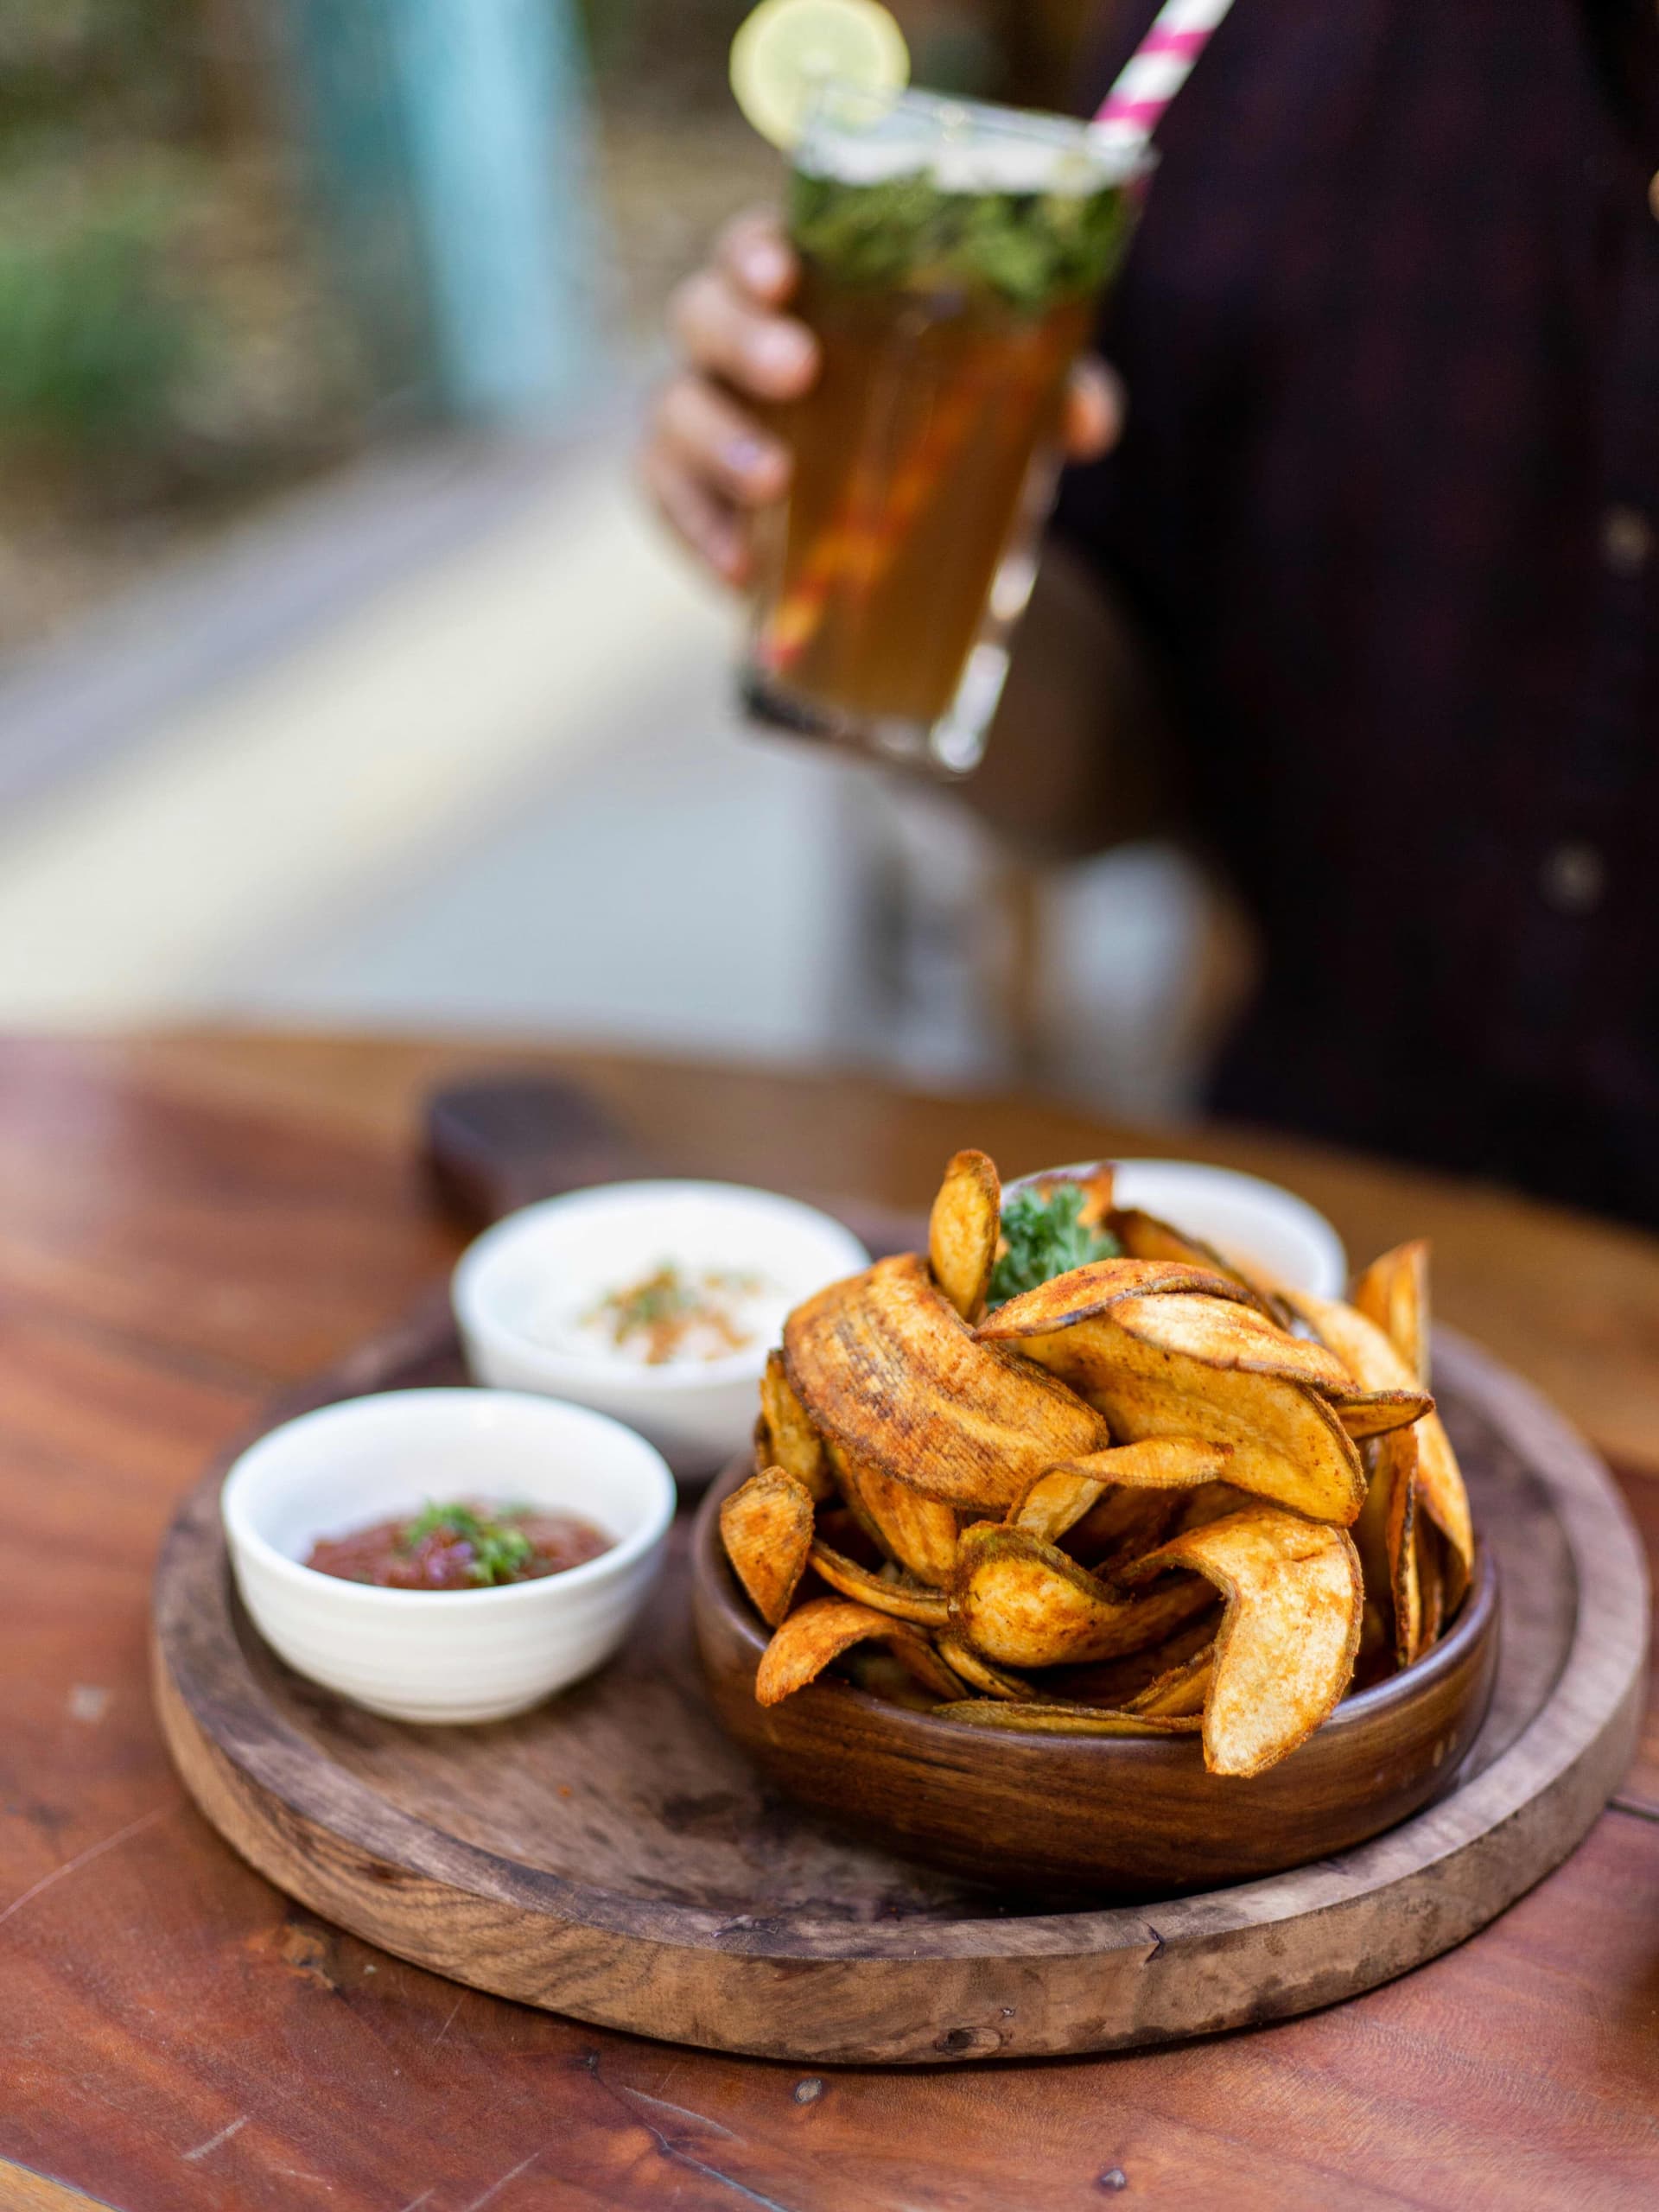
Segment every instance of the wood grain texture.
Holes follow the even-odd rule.
[[[0,1045],[0,1573],[6,1576],[6,1726],[0,1732],[0,2156],[127,2212],[465,2212],[645,2207],[722,2212],[755,2199],[796,2212],[976,2212],[1028,2202],[1072,2212],[1116,2200],[1252,2212],[1431,2205],[1460,2212],[1635,2212],[1653,2203],[1659,2038],[1659,1821],[1607,1813],[1573,1858],[1485,1930],[1425,1968],[1334,2009],[1219,2040],[1058,2064],[829,2072],[676,2050],[462,1990],[322,1923],[243,1866],[192,1810],[172,1774],[146,1693],[145,1625],[154,1552],[176,1501],[273,1389],[386,1325],[454,1253],[410,1166],[424,1084],[497,1056],[455,1041],[202,1038]],[[983,1138],[1011,1164],[1134,1148],[1234,1152],[1319,1198],[1360,1253],[1427,1226],[1455,1258],[1459,1295],[1440,1306],[1548,1388],[1601,1442],[1629,1440],[1624,1489],[1651,1541],[1659,1516],[1659,1245],[1421,1178],[1235,1137],[1152,1138],[1008,1101],[909,1101],[878,1086],[519,1049],[521,1065],[581,1065],[665,1166],[810,1187],[835,1180],[898,1206],[924,1204],[950,1151]],[[1659,1734],[1653,1719],[1621,1800],[1659,1804]]]
[[[1218,1782],[1159,1745],[1109,1747],[1115,1780],[1076,1772],[1105,1747],[971,1740],[954,1756],[934,1726],[838,1684],[816,1688],[747,1728],[760,1644],[719,1560],[711,1507],[699,1514],[695,1560],[700,1644],[717,1670],[715,1710],[776,1777],[784,1770],[829,1827],[772,1803],[710,1720],[688,1654],[685,1521],[648,1637],[581,1691],[492,1729],[435,1732],[376,1720],[293,1676],[261,1648],[231,1594],[212,1471],[174,1522],[156,1577],[156,1694],[170,1749],[198,1805],[244,1856],[302,1903],[416,1962],[518,1999],[677,2041],[821,2063],[936,2063],[1131,2046],[1285,2016],[1402,1972],[1482,1926],[1578,1842],[1630,1758],[1646,1651],[1645,1569],[1626,1515],[1597,1462],[1524,1387],[1452,1338],[1441,1349],[1442,1393],[1482,1522],[1516,1573],[1504,1641],[1515,1654],[1493,1720],[1457,1790],[1376,1841],[1344,1849],[1354,1771],[1419,1802],[1433,1784],[1433,1751],[1459,1765],[1491,1685],[1495,1579],[1488,1573],[1437,1661],[1331,1723],[1272,1788]],[[1070,1910],[933,1877],[844,1840],[835,1811],[857,1812],[861,1787],[874,1789],[880,1825],[921,1827],[920,1802],[936,1765],[955,1793],[927,1833],[928,1851],[963,1876],[995,1868],[1000,1822],[1041,1879],[1073,1869],[1087,1830],[1065,1806],[1116,1792],[1140,1804],[1113,1833],[1148,1903]],[[421,1383],[459,1366],[442,1319],[309,1393]],[[1173,1899],[1153,1891],[1159,1856],[1194,1881],[1237,1877],[1249,1845],[1226,1838],[1230,1821],[1256,1822],[1303,1865],[1248,1886]],[[1022,1797],[1042,1813],[1014,1831]]]

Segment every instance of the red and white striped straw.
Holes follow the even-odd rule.
[[[1167,0],[1110,90],[1095,118],[1096,128],[1126,148],[1147,143],[1215,29],[1228,13],[1233,0]]]

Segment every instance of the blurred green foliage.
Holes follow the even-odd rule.
[[[137,188],[118,173],[100,191],[75,191],[70,208],[53,208],[48,219],[21,218],[16,206],[0,200],[0,438],[68,448],[135,449],[167,442],[175,429],[175,404],[201,341],[206,310],[181,295],[168,268],[168,249],[178,206],[171,194]],[[26,206],[55,195],[47,190],[15,196]]]
[[[0,188],[0,442],[93,455],[117,447],[133,459],[166,448],[176,435],[179,403],[212,315],[185,275],[192,211],[203,188],[202,157],[194,143],[202,127],[194,0],[4,0],[0,8],[0,141],[6,147],[4,187]]]

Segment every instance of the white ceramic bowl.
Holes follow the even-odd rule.
[[[1122,1206],[1145,1210],[1212,1245],[1224,1256],[1259,1266],[1289,1287],[1324,1297],[1344,1297],[1349,1272],[1344,1248],[1331,1222],[1306,1202],[1278,1185],[1240,1172],[1198,1162],[1167,1160],[1126,1160],[1115,1162],[1114,1200]],[[1100,1163],[1085,1162],[1046,1173],[1081,1175]]]
[[[410,1722],[479,1722],[518,1712],[595,1669],[619,1647],[657,1577],[677,1502],[673,1479],[655,1448],[619,1424],[587,1409],[518,1393],[435,1389],[385,1393],[327,1406],[275,1428],[239,1456],[225,1479],[220,1508],[238,1589],[258,1631],[298,1673],[376,1712]],[[609,1551],[561,1574],[496,1587],[438,1592],[380,1588],[319,1573],[301,1563],[315,1541],[459,1497],[514,1502],[582,1515],[616,1540]]]
[[[682,1477],[707,1477],[748,1442],[757,1413],[757,1384],[779,1329],[766,1329],[741,1351],[713,1361],[652,1367],[601,1349],[556,1348],[534,1332],[538,1307],[576,1317],[606,1292],[644,1275],[662,1261],[756,1272],[776,1287],[779,1325],[786,1311],[813,1293],[869,1265],[869,1255],[849,1230],[816,1209],[774,1193],[715,1182],[643,1181],[598,1186],[556,1198],[511,1215],[481,1236],[463,1255],[452,1281],[452,1302],[472,1375],[483,1384],[549,1393],[606,1412],[628,1423],[661,1448]]]

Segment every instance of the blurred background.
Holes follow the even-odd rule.
[[[226,1020],[262,1026],[459,1027],[877,1068],[942,1085],[1019,1080],[1127,1111],[1179,1116],[1238,982],[1242,957],[1183,860],[1152,844],[1052,872],[1014,868],[947,801],[742,732],[728,698],[737,618],[658,538],[631,480],[639,409],[663,363],[663,303],[726,214],[776,191],[777,156],[741,123],[726,86],[726,53],[747,0],[6,0],[0,40],[0,1024],[47,1027]],[[895,0],[923,83],[1063,105],[1087,0]]]

